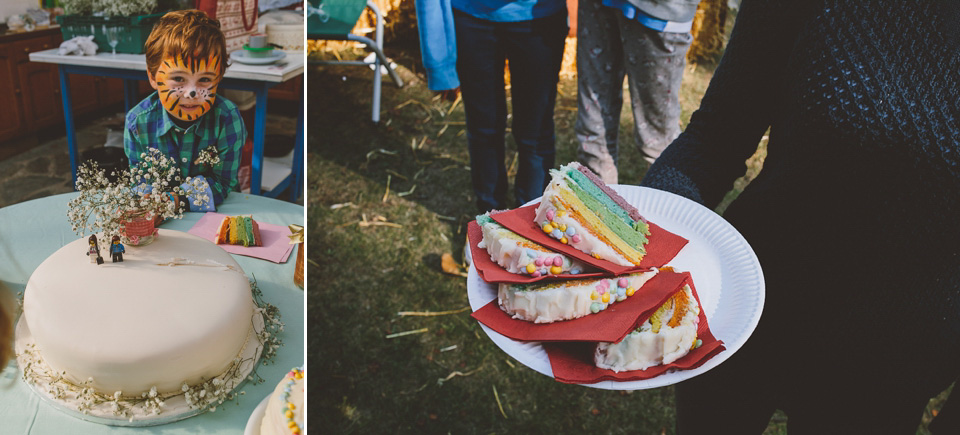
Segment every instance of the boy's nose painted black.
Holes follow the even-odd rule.
[[[195,98],[196,96],[196,91],[191,91],[189,95],[190,95],[191,98]]]

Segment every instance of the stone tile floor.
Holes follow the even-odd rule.
[[[74,191],[66,137],[62,135],[51,139],[42,139],[28,150],[0,161],[0,208],[29,200]],[[80,120],[76,132],[79,153],[102,145],[106,142],[109,128],[122,133],[123,113],[116,113],[89,120]],[[271,146],[271,137],[276,137],[292,144],[294,140],[293,133],[296,127],[296,118],[283,114],[267,114],[267,148]],[[302,196],[298,203],[304,204]]]

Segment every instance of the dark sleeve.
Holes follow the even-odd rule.
[[[789,56],[795,42],[798,27],[813,2],[804,2],[773,0],[743,0],[727,47],[698,109],[693,113],[686,129],[661,155],[642,180],[642,185],[679,194],[713,209],[732,187],[734,181],[746,172],[745,161],[754,153],[763,134],[771,124],[782,100],[783,84]]]

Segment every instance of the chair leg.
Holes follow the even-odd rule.
[[[373,90],[374,94],[373,109],[373,122],[378,124],[379,118],[381,91],[381,85],[382,79],[380,71],[381,59],[378,55],[374,62],[374,79]],[[382,15],[375,3],[371,0],[367,0],[367,5],[374,13],[376,17],[375,33],[376,43],[375,47],[382,47],[383,34],[383,22]],[[383,64],[388,64],[388,60],[383,60]]]
[[[398,88],[403,86],[403,81],[396,72],[389,64],[389,61],[384,54],[380,46],[377,46],[374,41],[369,38],[363,36],[352,34],[347,35],[347,40],[357,41],[366,45],[370,49],[374,51],[380,63],[385,66],[391,78]]]

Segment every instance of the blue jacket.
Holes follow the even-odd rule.
[[[510,22],[525,21],[550,16],[567,8],[565,0],[415,0],[422,59],[427,75],[428,88],[433,91],[439,91],[457,88],[460,84],[456,69],[457,60],[456,37],[453,18],[453,8],[481,19],[496,22]]]

